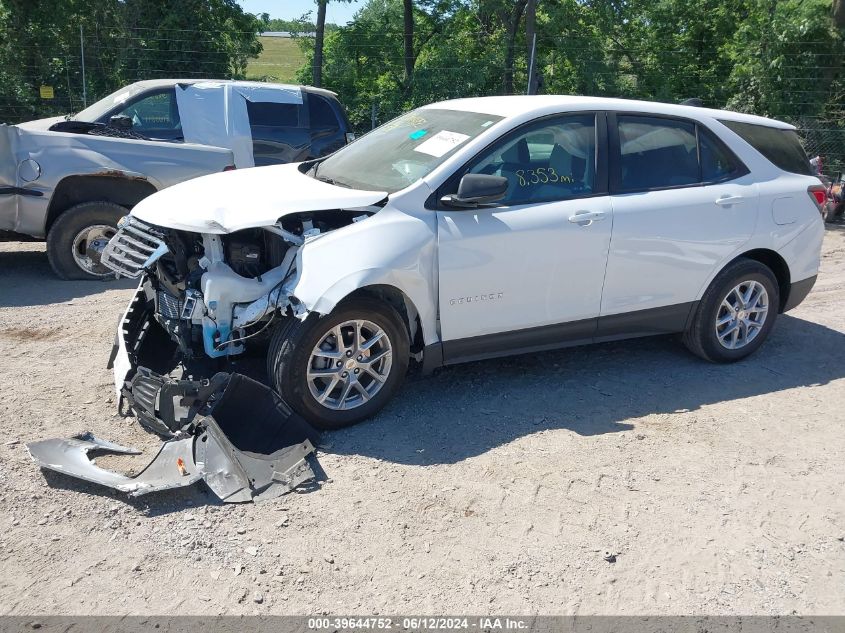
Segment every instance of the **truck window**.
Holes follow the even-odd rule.
[[[110,114],[108,118],[112,116],[127,116],[133,120],[132,130],[150,139],[163,140],[180,140],[182,136],[181,123],[175,95],[175,89],[171,88],[144,95],[118,111]]]
[[[721,122],[751,145],[777,167],[785,171],[802,175],[815,175],[807,157],[797,133],[793,130],[775,128],[767,126],[726,120],[722,120]]]
[[[304,107],[300,104],[246,101],[247,109],[253,143],[253,154],[255,165],[260,166],[301,161],[307,158],[310,147],[310,131],[302,125]]]
[[[339,130],[340,126],[334,110],[328,100],[321,96],[312,93],[309,96],[309,111],[311,128],[330,131],[334,132]]]
[[[301,107],[297,104],[247,101],[247,109],[251,127],[299,127],[299,115]]]

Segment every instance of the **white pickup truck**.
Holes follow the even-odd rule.
[[[139,201],[168,186],[199,176],[231,169],[301,161],[332,153],[353,138],[343,109],[333,92],[310,87],[252,82],[166,79],[137,82],[125,87],[72,116],[51,118],[13,125],[0,124],[0,233],[46,239],[49,262],[57,275],[65,279],[105,278],[114,274],[99,263],[102,250],[115,233],[118,220]]]

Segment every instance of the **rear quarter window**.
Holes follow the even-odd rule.
[[[246,102],[249,121],[252,127],[298,127],[300,120],[300,112],[301,108],[298,104],[265,102],[253,102],[248,100]]]
[[[722,120],[720,122],[737,134],[751,145],[777,167],[785,171],[802,175],[814,175],[813,170],[805,153],[798,134],[793,130],[780,129],[761,125]]]
[[[331,130],[335,131],[340,129],[340,125],[331,104],[324,98],[314,94],[310,94],[308,100],[309,108],[310,124],[312,128],[324,130]]]

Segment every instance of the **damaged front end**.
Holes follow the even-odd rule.
[[[125,380],[131,380],[135,367],[144,365],[166,373],[179,361],[201,358],[219,358],[244,353],[246,340],[260,334],[278,313],[286,311],[289,303],[282,293],[283,284],[293,274],[296,252],[302,240],[278,227],[245,230],[233,235],[202,234],[151,226],[128,215],[120,223],[118,232],[103,251],[102,263],[121,276],[141,279],[139,288],[123,319],[113,355],[116,387],[121,392]]]
[[[144,428],[166,438],[159,452],[145,469],[133,478],[99,468],[89,458],[89,453],[132,451],[89,435],[63,440],[50,440],[29,444],[30,454],[40,466],[137,495],[190,485],[201,479],[224,501],[262,500],[284,494],[316,476],[309,460],[317,442],[317,433],[270,388],[238,373],[218,373],[221,359],[240,356],[251,350],[264,352],[275,327],[286,319],[302,319],[325,310],[296,299],[304,248],[327,233],[366,219],[381,210],[387,193],[347,189],[304,175],[307,164],[240,170],[195,179],[165,189],[141,201],[119,224],[118,230],[102,252],[101,263],[121,276],[139,279],[138,288],[120,321],[109,365],[113,369],[119,409],[132,411]],[[286,184],[270,190],[259,186],[269,178]],[[209,376],[205,379],[176,379]]]
[[[137,450],[100,439],[90,433],[68,439],[52,439],[29,443],[27,447],[33,459],[43,468],[122,491],[134,496],[192,485],[201,479],[224,502],[259,501],[278,497],[316,477],[309,459],[319,436],[301,417],[291,411],[276,393],[259,383],[239,374],[217,374],[210,379],[201,381],[173,380],[140,367],[136,379],[132,405],[145,427],[169,436],[151,462],[136,476],[127,476],[100,468],[91,459],[90,453],[139,454]]]
[[[336,210],[295,214],[282,219],[273,225],[221,234],[196,232],[150,225],[130,214],[121,221],[118,232],[103,251],[102,263],[120,276],[140,278],[139,288],[121,322],[109,366],[114,370],[116,391],[124,396],[138,366],[146,366],[160,373],[169,373],[177,364],[242,355],[253,344],[257,349],[265,346],[274,321],[286,318],[302,318],[308,313],[292,292],[297,280],[297,255],[305,243],[323,234],[367,217],[374,211],[351,212]]]

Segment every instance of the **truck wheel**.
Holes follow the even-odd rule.
[[[401,386],[407,372],[409,360],[409,339],[407,330],[399,314],[390,306],[377,300],[362,298],[342,302],[331,314],[321,317],[312,314],[304,322],[292,317],[275,331],[268,352],[268,375],[271,382],[288,404],[317,428],[329,430],[343,427],[366,419],[382,409]]]
[[[773,273],[768,267],[757,261],[741,258],[728,266],[715,278],[702,297],[691,325],[684,334],[684,343],[691,352],[708,361],[726,363],[740,360],[750,355],[761,346],[774,325],[780,304],[778,283]]]
[[[100,263],[103,248],[117,231],[117,223],[121,217],[128,213],[127,209],[111,202],[96,201],[78,204],[63,212],[53,224],[47,236],[47,253],[50,264],[56,274],[63,279],[103,279],[113,276],[113,272]]]

